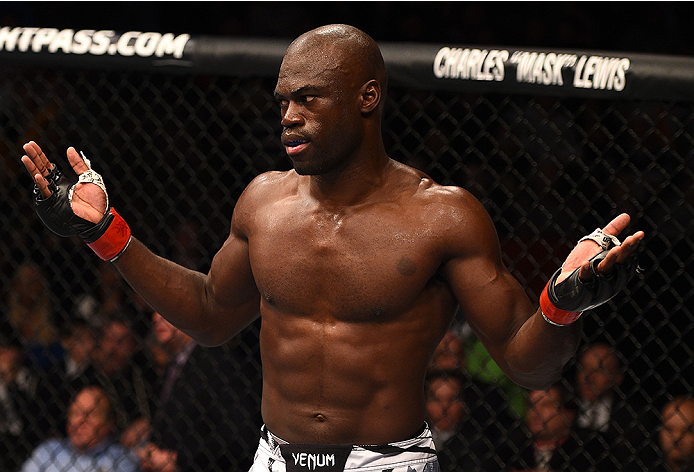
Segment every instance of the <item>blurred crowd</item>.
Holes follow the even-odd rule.
[[[29,261],[19,266],[6,293],[8,311],[0,316],[0,471],[55,471],[98,470],[123,471],[179,471],[248,470],[259,434],[261,374],[256,325],[250,327],[229,344],[215,348],[203,348],[152,310],[126,287],[115,267],[106,263],[99,266],[99,276],[93,292],[83,294],[74,305],[74,314],[67,320],[58,320],[50,289],[39,264]]]
[[[599,341],[583,345],[576,358],[575,366],[547,390],[535,391],[522,389],[509,382],[488,354],[477,337],[464,329],[451,329],[437,349],[428,377],[427,412],[437,446],[442,471],[583,471],[625,471],[682,472],[694,470],[694,399],[693,395],[671,395],[659,406],[646,402],[635,401],[622,387],[626,371],[619,352],[611,345]]]

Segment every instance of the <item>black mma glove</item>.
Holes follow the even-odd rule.
[[[78,235],[95,251],[101,259],[114,261],[124,251],[130,241],[131,231],[127,224],[110,205],[108,196],[102,177],[91,169],[90,161],[81,154],[89,170],[81,174],[77,182],[73,184],[61,173],[55,163],[53,168],[45,178],[51,195],[43,199],[37,185],[34,186],[34,206],[39,217],[46,227],[58,235],[63,237]],[[73,191],[77,183],[93,183],[102,189],[106,197],[106,211],[102,219],[96,224],[77,216],[73,211],[71,205]]]
[[[556,285],[556,281],[562,270],[557,270],[547,284],[540,297],[540,306],[545,319],[551,324],[564,326],[572,323],[578,319],[583,311],[594,308],[608,301],[624,288],[637,270],[637,258],[635,253],[630,256],[626,262],[615,264],[610,272],[606,274],[599,274],[596,267],[606,256],[610,248],[620,244],[616,237],[605,235],[601,230],[597,230],[593,233],[579,240],[591,239],[601,245],[603,251],[594,256],[590,261],[590,267],[593,277],[588,281],[582,281],[579,276],[580,268],[575,269],[565,280]]]

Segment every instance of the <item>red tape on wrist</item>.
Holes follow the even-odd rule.
[[[102,259],[110,261],[119,256],[129,243],[131,235],[131,230],[123,218],[112,208],[109,213],[114,216],[114,218],[104,234],[99,239],[87,245]]]
[[[582,312],[571,312],[557,308],[550,300],[548,295],[549,281],[543,290],[540,296],[540,308],[545,318],[549,323],[562,326],[569,325],[576,321],[581,316]]]

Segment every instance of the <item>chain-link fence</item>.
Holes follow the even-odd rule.
[[[0,150],[1,262],[3,346],[0,385],[0,470],[15,470],[41,440],[64,434],[68,402],[91,376],[115,396],[118,433],[148,417],[163,447],[179,448],[182,470],[247,470],[256,446],[259,418],[260,364],[257,349],[258,325],[253,325],[231,345],[191,354],[197,374],[179,385],[178,403],[161,414],[159,388],[164,381],[165,363],[175,357],[161,348],[147,306],[76,238],[62,239],[45,230],[31,208],[31,181],[19,162],[22,144],[33,139],[53,158],[61,163],[70,144],[83,151],[104,177],[112,201],[142,241],[158,254],[203,272],[228,235],[231,212],[243,188],[260,172],[291,167],[279,142],[279,115],[272,94],[275,78],[216,73],[159,73],[155,71],[28,65],[0,67]],[[424,89],[393,80],[388,94],[383,133],[390,156],[428,172],[438,183],[458,185],[470,190],[490,212],[502,242],[503,258],[533,300],[579,238],[623,211],[633,215],[632,228],[646,231],[645,247],[640,256],[640,272],[621,295],[584,315],[583,347],[606,344],[616,352],[616,369],[607,375],[614,387],[612,410],[622,415],[616,431],[570,437],[582,447],[562,452],[570,465],[558,470],[652,470],[662,465],[658,429],[660,409],[675,396],[692,394],[694,314],[691,309],[694,219],[694,103],[684,100],[598,98],[571,96]],[[459,388],[468,409],[456,434],[441,448],[442,463],[488,470],[530,469],[535,458],[525,455],[532,447],[525,392],[500,375],[460,318],[451,329],[460,339],[465,360]],[[588,367],[573,361],[566,370],[565,383],[573,385],[569,398],[588,382]],[[93,343],[93,372],[84,373],[64,360]],[[603,446],[596,454],[588,445],[596,441]],[[111,367],[107,357],[122,359],[122,363]]]

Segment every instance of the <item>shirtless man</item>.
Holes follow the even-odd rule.
[[[36,209],[44,222],[58,234],[80,234],[102,259],[113,260],[126,280],[164,317],[204,345],[217,345],[237,334],[259,315],[263,318],[260,338],[263,367],[262,413],[265,424],[253,471],[294,469],[313,457],[313,467],[342,456],[313,454],[312,445],[341,444],[419,446],[398,456],[377,448],[351,448],[346,452],[347,469],[370,464],[398,470],[436,470],[437,465],[425,419],[425,370],[458,305],[495,360],[511,379],[531,389],[548,388],[577,349],[581,329],[578,314],[597,300],[591,295],[571,309],[557,309],[552,282],[543,312],[534,307],[524,291],[502,263],[498,239],[491,218],[472,195],[461,188],[440,186],[421,172],[388,158],[380,132],[387,80],[386,70],[378,45],[364,32],[346,25],[329,25],[303,34],[290,45],[281,65],[275,95],[281,111],[282,141],[295,169],[285,172],[269,172],[255,177],[240,197],[233,212],[229,237],[214,258],[208,275],[191,271],[153,254],[133,236],[122,217],[110,213],[105,191],[73,147],[66,154],[76,174],[88,176],[76,185],[70,203],[66,184],[56,185],[52,165],[35,142],[25,144],[23,162],[37,185]],[[624,213],[607,225],[599,239],[581,241],[566,259],[559,281],[575,270],[584,282],[623,272],[644,235],[641,231],[627,237],[622,244],[603,252],[602,244],[625,230],[630,220]],[[601,251],[606,257],[591,270],[589,260]],[[562,285],[581,286],[576,276]]]

